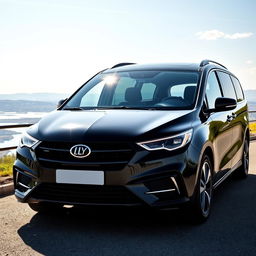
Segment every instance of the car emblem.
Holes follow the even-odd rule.
[[[77,144],[70,148],[70,154],[75,157],[78,158],[84,158],[91,154],[91,149],[87,146],[82,144]]]

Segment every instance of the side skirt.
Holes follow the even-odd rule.
[[[214,189],[220,185],[225,179],[226,181],[226,178],[230,176],[234,171],[242,165],[242,161],[240,159],[235,165],[234,167],[230,169],[227,173],[214,183],[213,186]]]

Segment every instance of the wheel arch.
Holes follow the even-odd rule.
[[[212,143],[209,141],[207,141],[202,148],[199,159],[199,164],[201,161],[203,156],[206,154],[209,156],[211,161],[212,161],[213,168],[214,170],[214,151]]]
[[[248,126],[245,133],[245,139],[247,139],[250,144],[250,130]]]
[[[198,180],[198,178],[200,171],[200,164],[204,155],[207,154],[209,157],[211,161],[214,173],[213,172],[213,177],[215,173],[214,168],[214,152],[213,147],[210,141],[207,141],[202,147],[202,148],[199,155],[197,163],[197,167],[195,175],[193,190],[191,191],[190,189],[189,197],[193,197]]]
[[[203,155],[206,155],[210,157],[208,158],[210,158],[213,169],[214,171],[214,156],[213,149],[209,146],[207,146],[204,151]]]

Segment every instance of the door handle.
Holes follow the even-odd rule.
[[[228,115],[227,118],[227,122],[231,122],[233,120],[233,116],[232,115]]]
[[[237,116],[235,113],[232,113],[232,117],[234,120]]]
[[[231,122],[232,120],[236,118],[237,115],[234,113],[230,114],[232,115],[227,115],[227,122]]]

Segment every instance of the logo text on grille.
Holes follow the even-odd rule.
[[[70,154],[75,157],[78,158],[84,158],[90,155],[91,151],[91,149],[87,146],[83,144],[77,144],[70,148]]]

